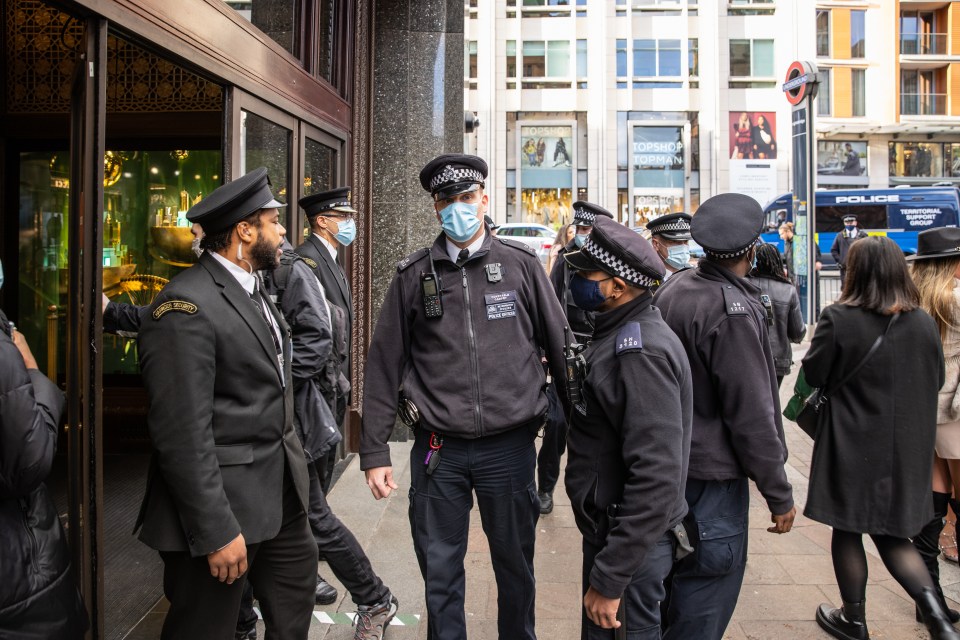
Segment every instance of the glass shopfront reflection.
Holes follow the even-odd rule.
[[[240,157],[241,163],[239,175],[243,175],[254,169],[262,166],[267,168],[272,190],[279,201],[286,203],[289,185],[288,178],[290,155],[290,147],[291,131],[249,111],[241,110],[241,142]]]
[[[167,281],[196,260],[191,250],[192,235],[185,211],[221,184],[222,152],[210,150],[141,150],[137,151],[107,151],[104,160],[104,187],[102,263],[104,292],[110,299],[140,305],[149,304]],[[55,380],[63,380],[66,327],[68,201],[70,168],[67,151],[20,153],[19,307],[20,329],[29,341],[44,373]],[[103,374],[136,374],[138,370],[135,342],[122,337],[104,337]]]

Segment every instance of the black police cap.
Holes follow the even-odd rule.
[[[419,179],[422,187],[436,199],[443,199],[463,193],[475,191],[483,187],[486,178],[488,174],[488,165],[484,160],[476,156],[463,154],[443,154],[428,163],[420,172]]]
[[[680,241],[691,240],[690,225],[692,217],[686,213],[675,213],[661,216],[650,222],[646,225],[647,230],[653,235],[661,236],[667,240]]]
[[[580,251],[564,253],[564,258],[571,267],[577,270],[588,271],[600,270],[620,278],[637,287],[649,288],[663,279],[665,272],[664,266],[656,251],[649,242],[634,231],[607,217],[600,216],[595,221],[591,232]]]
[[[260,167],[230,182],[220,186],[189,210],[186,215],[189,222],[201,224],[206,234],[214,233],[225,230],[252,214],[262,209],[280,208],[287,206],[275,200],[270,189],[270,182],[266,168]]]
[[[578,201],[573,203],[573,224],[577,226],[593,226],[598,217],[606,217],[612,219],[613,215],[608,211],[598,205],[584,201]]]
[[[765,216],[762,208],[756,200],[743,194],[729,193],[714,196],[703,202],[691,220],[691,236],[710,256],[721,259],[728,259],[738,257],[747,253],[765,228]]]
[[[298,202],[308,217],[324,214],[331,215],[337,215],[337,213],[357,213],[351,204],[351,187],[342,187],[302,197]]]

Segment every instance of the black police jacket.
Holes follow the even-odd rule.
[[[552,287],[566,315],[568,325],[573,332],[579,335],[588,337],[592,335],[594,328],[594,312],[582,310],[573,302],[569,287],[569,281],[572,274],[563,256],[567,253],[579,250],[574,241],[570,241],[567,245],[560,249],[549,276]]]
[[[447,256],[445,235],[441,234],[430,249],[421,249],[401,261],[384,301],[367,358],[360,447],[361,469],[390,466],[388,440],[395,423],[400,391],[417,406],[424,429],[469,439],[498,434],[541,419],[548,409],[541,352],[545,352],[553,376],[564,379],[564,315],[535,253],[520,242],[486,236],[479,250],[460,268]],[[440,285],[443,316],[438,318],[426,318],[420,277],[431,272],[431,256]]]
[[[50,471],[56,449],[57,431],[64,404],[64,397],[58,388],[38,370],[26,370],[22,357],[6,329],[6,317],[0,311],[0,322],[4,322],[4,330],[0,332],[0,478],[0,638],[41,638],[55,640],[81,639],[87,627],[86,613],[71,572],[70,553],[57,511],[44,483]]]
[[[787,452],[781,418],[778,386],[767,329],[765,312],[759,301],[760,290],[751,282],[704,258],[695,270],[674,274],[653,298],[666,322],[679,338],[687,353],[692,373],[694,396],[694,413],[689,477],[701,480],[726,480],[748,477],[754,480],[773,514],[784,514],[793,507],[792,487],[787,480],[784,468]]]
[[[565,481],[577,525],[586,540],[601,547],[589,577],[590,585],[607,598],[620,597],[636,572],[642,567],[647,553],[670,528],[681,521],[688,510],[684,496],[691,435],[692,405],[691,373],[683,347],[652,304],[649,293],[609,312],[597,314],[593,340],[586,353],[589,371],[583,386],[583,402],[573,406],[567,440],[569,450]]]

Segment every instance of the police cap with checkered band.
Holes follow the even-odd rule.
[[[649,288],[663,279],[665,272],[663,264],[656,251],[649,242],[634,231],[609,218],[601,216],[593,223],[593,229],[580,251],[564,253],[564,258],[572,268],[581,271],[602,271],[608,274],[619,277],[631,285],[642,288]]]
[[[461,154],[443,154],[428,163],[421,171],[419,175],[420,183],[425,190],[431,193],[435,200],[440,200],[464,193],[475,191],[483,187],[488,173],[488,165],[484,160],[476,156]]]
[[[573,204],[573,224],[577,226],[593,226],[598,217],[614,218],[611,213],[598,205],[584,201],[578,201]]]
[[[691,239],[690,228],[690,224],[692,217],[686,213],[675,213],[661,216],[648,223],[646,227],[652,236],[660,236],[667,240],[674,241],[686,241]]]
[[[270,188],[270,182],[266,168],[260,167],[240,177],[217,188],[187,212],[186,217],[190,222],[200,224],[207,234],[226,230],[259,210],[284,207],[287,205],[275,200]]]
[[[739,257],[747,253],[754,244],[765,228],[765,216],[762,208],[756,200],[743,194],[729,193],[714,196],[703,202],[693,217],[691,223],[691,236],[704,250],[708,256],[718,259],[730,259]]]

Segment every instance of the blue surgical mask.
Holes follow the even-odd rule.
[[[690,257],[690,250],[688,245],[684,244],[682,245],[672,246],[667,248],[667,256],[664,260],[666,264],[675,269],[679,270],[688,264]]]
[[[754,249],[753,256],[751,260],[751,271],[756,269],[757,265],[757,251],[755,247]]]
[[[478,205],[462,202],[454,202],[440,211],[441,223],[442,228],[448,238],[456,242],[464,242],[472,238],[481,225],[481,220],[477,217]]]
[[[600,288],[600,283],[611,278],[609,278],[599,281],[595,281],[582,277],[579,273],[575,273],[571,279],[569,285],[570,292],[575,305],[582,310],[587,311],[593,311],[600,307],[606,300]]]
[[[576,234],[574,238],[574,242],[577,248],[582,248],[585,243],[587,238],[588,238],[589,234]]]
[[[342,219],[338,221],[338,231],[334,237],[341,245],[346,246],[350,245],[354,240],[356,236],[356,224],[354,219],[351,218],[347,219]]]

